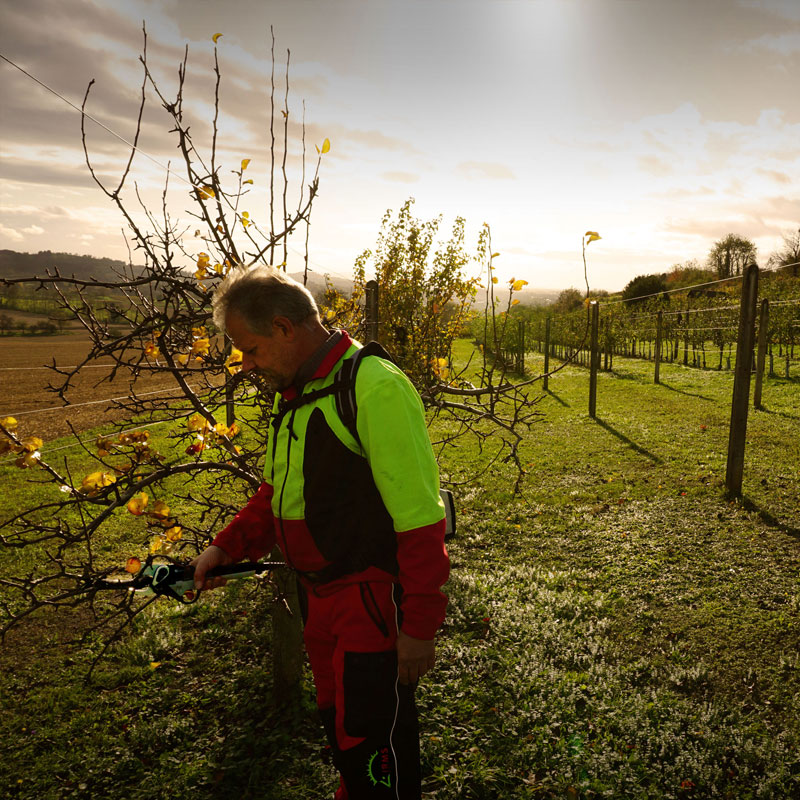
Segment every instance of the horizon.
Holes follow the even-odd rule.
[[[349,278],[357,255],[375,244],[384,212],[415,196],[414,215],[425,220],[442,215],[445,238],[457,215],[467,219],[467,248],[474,252],[479,225],[490,223],[497,276],[522,278],[545,291],[584,286],[581,246],[585,230],[597,230],[602,238],[587,249],[590,287],[617,293],[637,275],[669,272],[673,265],[696,259],[702,267],[713,244],[731,232],[754,241],[761,264],[800,223],[800,108],[791,99],[800,69],[800,5],[790,0],[703,0],[692,5],[579,0],[392,2],[277,0],[267,7],[255,0],[238,0],[225,6],[184,0],[35,0],[5,9],[0,53],[77,105],[90,79],[96,79],[87,111],[120,136],[130,136],[137,106],[142,19],[147,22],[149,59],[155,74],[169,86],[185,45],[190,46],[185,110],[201,140],[207,132],[215,33],[222,77],[220,162],[226,171],[248,157],[255,184],[250,209],[257,220],[269,178],[268,125],[263,87],[269,82],[270,24],[275,27],[276,83],[280,85],[286,49],[290,49],[290,119],[299,120],[304,109],[309,150],[329,137],[332,149],[323,159],[310,234],[310,267],[317,273]],[[92,256],[128,260],[121,215],[92,182],[82,157],[79,114],[4,61],[0,126],[0,248],[31,252],[91,250]],[[176,151],[156,107],[146,117],[132,176],[149,206],[159,208],[164,173],[144,156],[166,163]],[[112,182],[126,163],[126,147],[92,124],[86,135],[98,174]],[[178,187],[176,217],[187,204]],[[299,244],[292,246],[291,258],[300,263]]]

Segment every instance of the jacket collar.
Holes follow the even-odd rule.
[[[283,400],[290,401],[301,393],[308,382],[326,377],[354,342],[346,331],[334,329],[329,337],[299,368],[293,384],[280,394]]]

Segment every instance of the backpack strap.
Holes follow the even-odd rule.
[[[356,423],[357,419],[356,380],[357,372],[363,358],[370,356],[377,356],[395,364],[395,361],[385,348],[376,341],[371,341],[356,352],[344,362],[331,388],[335,391],[336,410],[341,420],[354,439],[361,445]]]

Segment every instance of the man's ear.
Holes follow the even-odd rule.
[[[272,321],[273,335],[278,335],[285,339],[292,340],[295,338],[296,332],[296,327],[292,321],[286,317],[282,316],[275,316]]]

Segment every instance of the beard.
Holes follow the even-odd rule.
[[[248,371],[248,377],[260,388],[270,393],[281,392],[290,386],[292,381],[285,376],[272,370],[255,368]]]

